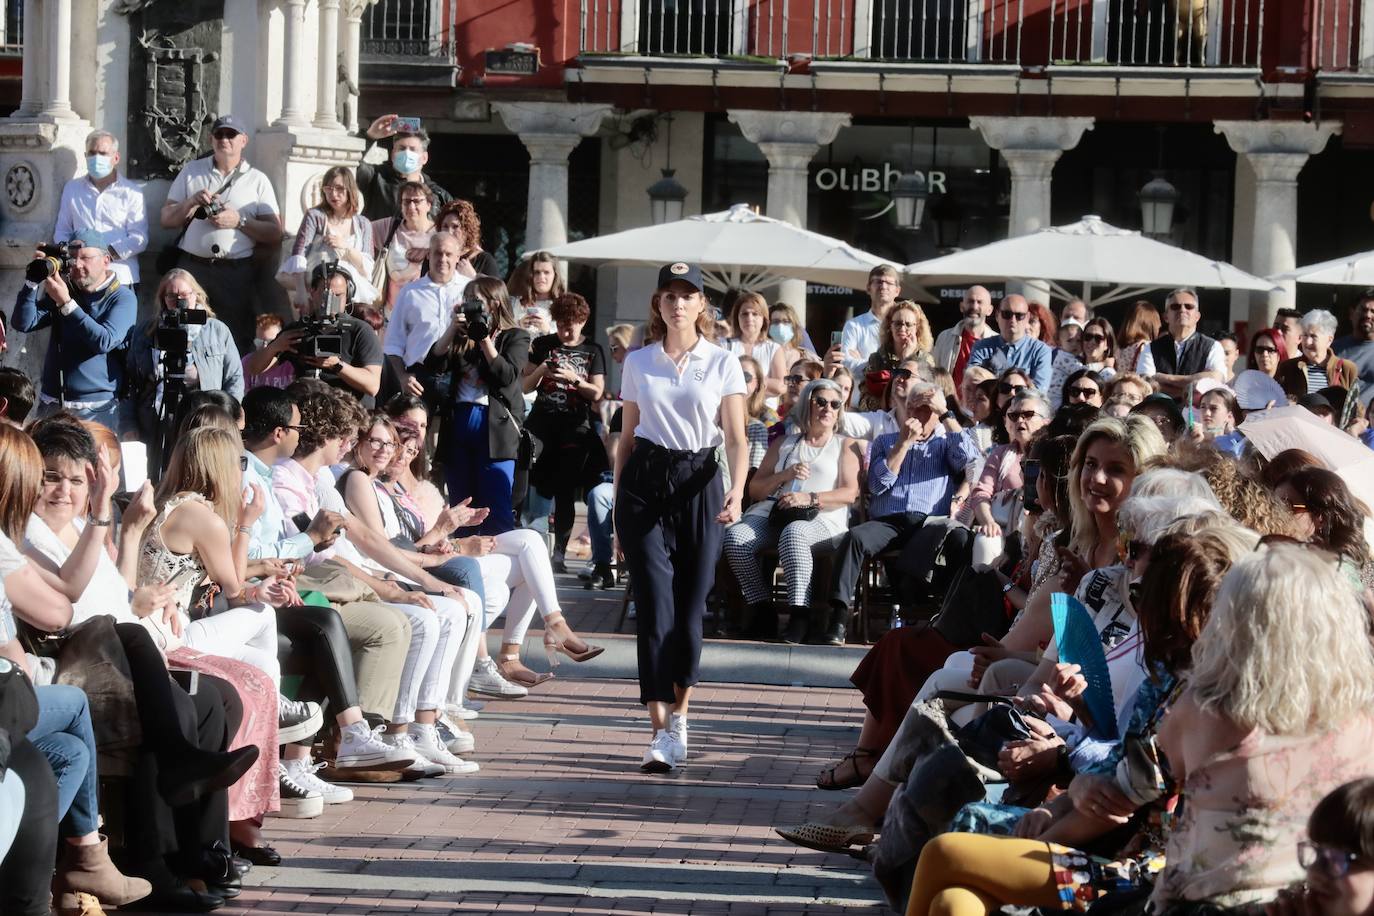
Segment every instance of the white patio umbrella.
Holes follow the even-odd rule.
[[[1365,287],[1374,286],[1374,251],[1366,251],[1302,267],[1270,277],[1274,282],[1293,281],[1303,283]]]
[[[1090,214],[1075,224],[1046,228],[1032,233],[905,266],[905,271],[924,285],[954,285],[994,280],[1046,280],[1054,294],[1067,299],[1075,296],[1060,284],[1074,282],[1085,284],[1085,298],[1091,306],[1136,297],[1153,289],[1187,287],[1242,289],[1266,291],[1274,289],[1274,283],[1218,261],[1143,236],[1140,232],[1115,227]],[[1106,293],[1092,297],[1091,286],[1109,286]]]
[[[736,204],[726,211],[689,217],[678,221],[633,229],[569,243],[549,249],[555,257],[595,265],[657,267],[680,260],[698,264],[709,287],[717,289],[766,287],[788,279],[861,290],[866,287],[870,270],[880,265],[898,266],[845,242],[755,213],[748,205]],[[919,290],[922,301],[936,301],[927,291]]]
[[[1374,452],[1355,437],[1339,429],[1299,406],[1285,405],[1249,414],[1239,429],[1261,454],[1268,459],[1287,449],[1302,449],[1317,457],[1330,470],[1341,476],[1354,494],[1369,505],[1374,505]]]

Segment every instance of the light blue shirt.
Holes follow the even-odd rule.
[[[1013,344],[1008,344],[1000,334],[977,342],[972,348],[968,362],[968,367],[983,366],[998,375],[1007,368],[1014,367],[1027,373],[1035,387],[1048,395],[1053,371],[1053,354],[1051,348],[1041,341],[1028,335]]]
[[[887,465],[886,458],[896,445],[898,433],[885,433],[875,438],[870,448],[868,482],[872,496],[868,513],[872,518],[915,512],[931,515],[945,515],[949,513],[951,495],[962,477],[965,466],[979,457],[977,445],[965,431],[953,435],[940,426],[930,438],[911,445],[897,474]]]
[[[269,558],[297,559],[309,556],[314,550],[314,543],[307,533],[297,531],[296,527],[288,524],[274,491],[272,479],[274,471],[250,451],[244,450],[249,465],[243,476],[243,487],[246,492],[254,482],[259,486],[265,499],[265,510],[254,524],[250,534],[249,559]]]

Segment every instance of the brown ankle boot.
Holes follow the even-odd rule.
[[[152,889],[150,883],[144,879],[124,876],[109,858],[107,839],[102,836],[99,843],[90,845],[75,845],[64,843],[63,859],[58,869],[56,888],[60,894],[59,909],[68,910],[79,908],[78,893],[91,894],[104,905],[123,906],[148,896]]]

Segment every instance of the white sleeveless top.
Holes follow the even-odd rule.
[[[793,480],[784,485],[778,495],[787,492],[825,492],[836,488],[838,480],[840,459],[845,437],[834,433],[825,445],[818,447],[807,444],[799,433],[785,437],[780,447],[777,472],[802,462],[809,463],[811,475],[805,480]],[[840,506],[820,511],[816,518],[835,534],[841,533],[847,526],[849,506]]]

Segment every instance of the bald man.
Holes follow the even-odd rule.
[[[967,289],[960,303],[961,321],[941,332],[935,343],[934,358],[937,365],[943,367],[952,374],[956,385],[960,384],[973,347],[980,341],[996,335],[996,331],[987,323],[993,309],[990,291],[981,285],[974,285]]]
[[[1053,352],[1050,347],[1029,333],[1029,304],[1024,296],[1013,294],[1003,299],[996,313],[999,334],[980,341],[972,347],[967,366],[983,366],[998,375],[1010,366],[1020,369],[1030,377],[1035,387],[1042,392],[1048,391],[1052,375]]]

